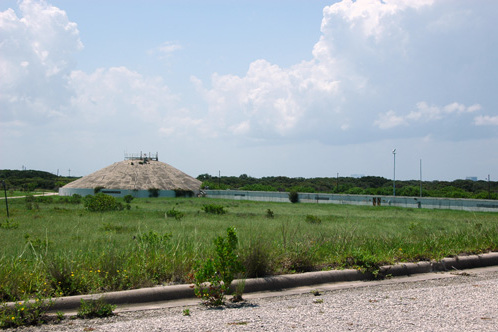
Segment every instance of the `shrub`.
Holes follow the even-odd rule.
[[[70,203],[75,204],[80,204],[82,199],[82,196],[78,194],[73,194],[70,199]]]
[[[136,236],[137,243],[142,250],[152,249],[162,247],[164,247],[167,242],[171,239],[172,235],[171,233],[165,233],[162,235],[152,230],[147,233],[143,233]]]
[[[224,214],[227,212],[222,205],[210,204],[206,205],[203,205],[202,210],[207,213],[213,214],[217,214],[219,215]]]
[[[219,236],[214,240],[216,256],[207,260],[203,263],[197,262],[193,278],[196,296],[200,298],[208,305],[218,306],[224,304],[224,298],[229,290],[230,285],[237,274],[245,271],[239,260],[239,258],[235,251],[238,243],[238,239],[234,228],[228,228],[226,237]]]
[[[0,229],[17,229],[19,227],[19,223],[17,222],[11,222],[11,221],[7,219],[4,223],[0,222]]]
[[[297,191],[292,191],[287,195],[289,195],[289,199],[291,203],[298,203],[299,201],[299,195]]]
[[[252,278],[264,277],[272,273],[271,250],[268,245],[264,240],[260,238],[250,243],[249,247],[244,250],[243,257],[243,262],[245,269],[247,277]]]
[[[321,219],[319,217],[312,215],[307,215],[305,220],[307,223],[314,224],[319,224],[321,223]]]
[[[175,195],[175,197],[192,197],[194,196],[194,192],[191,190],[181,189],[177,188],[179,189],[174,189]]]
[[[266,213],[266,217],[269,218],[273,219],[274,217],[274,213],[271,209],[267,209]]]
[[[94,194],[96,194],[100,193],[101,190],[106,188],[103,186],[98,186],[94,188]]]
[[[147,190],[149,191],[149,197],[159,197],[160,190],[157,188],[151,188]]]
[[[96,318],[109,317],[114,315],[113,311],[117,306],[106,303],[104,299],[102,298],[96,300],[92,300],[86,301],[82,298],[80,302],[80,307],[78,310],[77,317],[82,318]]]
[[[125,203],[129,204],[130,203],[131,203],[134,198],[132,195],[128,194],[129,195],[125,195],[123,199],[124,199]]]
[[[172,209],[166,212],[166,216],[169,218],[175,218],[177,220],[181,220],[181,218],[183,218],[185,214],[183,212],[175,210],[175,208]]]
[[[116,199],[112,196],[101,193],[99,193],[93,196],[89,195],[85,197],[84,202],[84,207],[88,210],[92,212],[102,212],[118,210],[121,207],[117,203]],[[122,210],[122,203],[121,208]]]
[[[15,302],[14,306],[7,306],[5,303],[0,309],[0,328],[16,328],[21,326],[36,325],[44,323],[48,317],[47,312],[52,305],[52,301],[46,301],[42,296],[38,296],[34,301],[29,301]]]

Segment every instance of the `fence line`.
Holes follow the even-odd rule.
[[[453,198],[415,197],[393,196],[367,195],[330,194],[324,193],[298,193],[299,201],[305,203],[332,204],[342,204],[372,206],[392,206],[410,208],[445,209],[473,211],[498,212],[498,201],[494,200],[466,199]],[[240,200],[264,201],[273,202],[290,202],[288,192],[274,192],[252,191],[228,190],[205,190],[206,197]]]

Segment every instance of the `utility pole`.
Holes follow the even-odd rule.
[[[7,217],[8,219],[10,216],[9,214],[8,203],[6,189],[6,185],[4,180],[1,180],[3,186],[5,198],[6,207]]]
[[[420,197],[422,197],[422,159],[420,159]]]
[[[393,149],[392,153],[394,158],[394,164],[393,181],[393,196],[396,196],[395,185],[395,173],[396,175],[395,168],[395,164],[396,166],[395,162],[396,158],[395,159],[396,153],[396,149],[397,148]]]
[[[70,173],[71,171],[69,167],[68,172],[69,175],[67,176],[70,177]]]
[[[490,190],[490,174],[488,174],[488,199],[491,199]]]

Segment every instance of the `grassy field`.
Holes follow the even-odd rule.
[[[7,192],[6,191],[8,199],[10,197],[16,197],[30,195],[41,195],[49,193],[50,194],[54,192],[50,191],[47,191],[49,190],[43,191],[39,191],[31,192],[21,191],[9,190]],[[0,198],[4,198],[5,196],[5,194],[3,190],[1,190],[0,193]]]
[[[37,293],[49,296],[69,295],[135,288],[160,284],[186,282],[195,262],[213,256],[213,238],[226,233],[227,227],[235,226],[239,240],[239,255],[245,267],[247,277],[317,270],[345,268],[374,269],[380,265],[400,262],[436,259],[463,253],[478,253],[498,250],[498,215],[494,213],[395,208],[391,207],[366,207],[326,204],[297,204],[222,200],[205,198],[165,198],[133,199],[130,210],[100,213],[86,211],[81,204],[62,203],[58,197],[44,197],[38,202],[28,204],[24,198],[8,201],[11,218],[7,221],[4,205],[0,207],[0,300],[15,300]],[[228,213],[220,215],[204,213],[202,206],[208,204],[222,205]],[[173,209],[184,214],[179,220],[165,215]]]

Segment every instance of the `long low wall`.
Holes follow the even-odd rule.
[[[354,205],[385,206],[391,206],[411,208],[446,209],[474,211],[498,212],[498,201],[494,200],[459,199],[443,198],[421,197],[382,196],[364,195],[328,194],[298,193],[299,201],[305,203],[345,204]],[[287,192],[272,192],[250,191],[228,190],[205,190],[206,197],[240,200],[246,200],[276,202],[290,202],[289,197]]]
[[[136,198],[145,198],[150,197],[150,192],[147,190],[134,190],[112,189],[102,189],[100,192],[116,197],[123,197],[127,195],[130,195]],[[59,196],[71,196],[75,194],[81,195],[83,197],[90,195],[94,195],[94,189],[82,188],[59,188]],[[159,190],[158,197],[176,197],[175,190]]]

